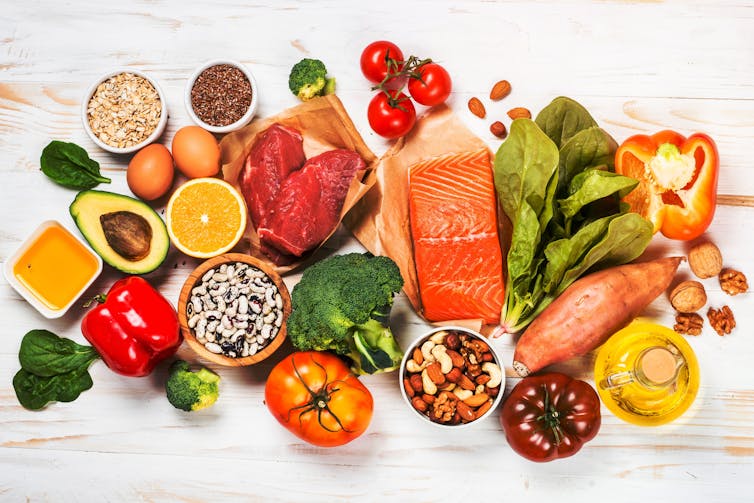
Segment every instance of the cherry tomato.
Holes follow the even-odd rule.
[[[452,89],[452,82],[449,73],[441,66],[435,63],[429,63],[421,66],[418,71],[422,79],[412,78],[409,79],[408,88],[410,94],[414,100],[423,105],[428,106],[434,106],[443,103],[448,97]]]
[[[410,99],[403,93],[395,91],[390,91],[390,96],[384,92],[380,92],[370,101],[367,113],[370,126],[376,133],[386,138],[391,139],[401,137],[408,133],[414,126],[416,119],[416,114],[414,106]]]
[[[399,48],[394,44],[388,41],[375,41],[370,44],[363,50],[360,60],[360,64],[363,75],[370,81],[376,84],[382,81],[388,73],[388,58],[392,59],[398,62],[402,62],[404,58],[403,54]],[[389,69],[394,72],[400,70],[400,65]],[[391,80],[388,84],[399,85]]]
[[[371,394],[339,357],[327,352],[308,351],[292,353],[275,366],[268,377],[265,389],[265,401],[269,410],[282,425],[300,438],[314,445],[328,447],[343,445],[360,436],[367,428],[371,420],[373,409],[373,399]]]

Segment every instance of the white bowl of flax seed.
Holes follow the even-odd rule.
[[[92,140],[101,148],[112,153],[123,154],[132,153],[157,140],[164,131],[167,123],[168,114],[165,96],[162,90],[155,80],[142,72],[131,69],[119,69],[107,73],[95,81],[88,90],[82,103],[82,117],[84,128]]]
[[[251,121],[256,112],[258,104],[258,92],[256,82],[251,72],[238,62],[230,60],[212,60],[197,68],[187,82],[185,93],[185,106],[190,117],[201,127],[213,133],[227,133],[243,127]]]

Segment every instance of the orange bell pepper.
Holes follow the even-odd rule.
[[[617,173],[637,179],[640,184],[623,199],[630,205],[631,211],[637,212],[653,223],[655,232],[660,231],[669,239],[690,240],[700,236],[712,222],[716,205],[719,159],[716,145],[710,137],[701,133],[695,133],[687,138],[673,131],[665,130],[652,135],[636,135],[627,139],[616,152],[615,169]]]

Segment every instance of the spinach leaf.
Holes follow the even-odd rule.
[[[558,148],[562,148],[574,135],[583,130],[597,125],[595,120],[584,107],[572,99],[565,97],[557,97],[537,115],[535,122],[548,137],[555,143]]]
[[[54,401],[67,402],[74,401],[82,392],[91,388],[93,383],[87,368],[100,356],[92,347],[80,345],[69,339],[60,337],[46,330],[31,330],[23,337],[18,357],[22,367],[14,376],[13,385],[19,402],[28,409],[37,410]]]
[[[64,142],[53,140],[43,149],[40,160],[41,171],[56,183],[66,187],[78,190],[85,190],[90,189],[102,183],[110,183],[111,179],[101,176],[99,164],[90,158],[84,149],[73,143]]]
[[[494,180],[500,203],[505,213],[515,225],[521,202],[525,200],[531,207],[535,214],[539,217],[552,194],[548,193],[548,186],[552,177],[557,176],[558,152],[556,145],[529,119],[518,119],[513,121],[508,138],[497,151],[494,162]]]
[[[622,198],[634,189],[638,184],[637,180],[610,172],[597,169],[589,169],[576,175],[569,186],[570,197],[558,200],[559,209],[567,221],[571,219],[585,206],[593,202],[612,195]]]
[[[41,377],[49,377],[73,371],[82,367],[87,368],[90,363],[99,358],[98,353],[90,346],[80,345],[69,339],[60,337],[46,330],[32,330],[26,334],[22,340],[19,352],[19,359],[22,369]]]
[[[86,369],[81,369],[48,377],[38,376],[21,368],[15,375],[13,379],[13,385],[20,404],[29,410],[38,410],[44,408],[48,403],[56,401],[63,402],[73,402],[82,392],[91,388],[93,384],[90,374]]]
[[[569,185],[574,176],[585,169],[592,168],[600,168],[611,172],[614,168],[614,160],[617,144],[612,137],[599,127],[594,126],[583,130],[573,135],[559,150],[559,171],[558,192],[562,193]]]

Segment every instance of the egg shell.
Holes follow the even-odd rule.
[[[149,201],[157,199],[167,193],[172,186],[174,175],[173,159],[167,148],[160,144],[151,144],[139,150],[129,163],[126,175],[128,187],[140,199]]]
[[[189,179],[214,176],[219,172],[220,164],[220,149],[217,141],[211,133],[198,126],[186,126],[177,131],[172,142],[172,152],[177,168]]]

